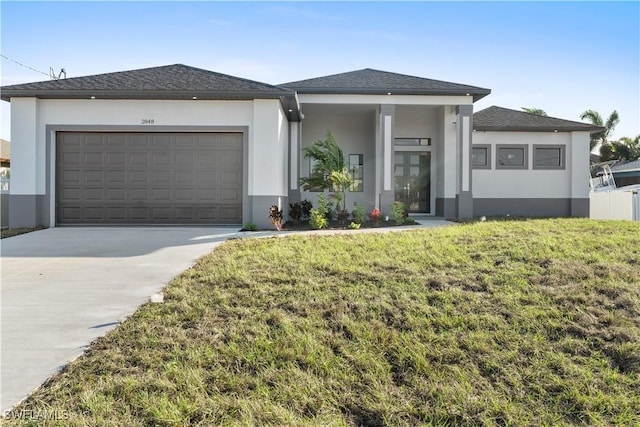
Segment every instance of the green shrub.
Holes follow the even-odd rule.
[[[257,225],[251,222],[247,222],[244,226],[242,231],[256,231],[257,229]]]
[[[357,230],[355,229],[360,229],[361,225],[360,223],[352,222],[351,222],[348,227],[350,229]]]
[[[405,222],[406,212],[405,204],[399,201],[395,201],[392,205],[392,216],[397,225],[401,225]]]
[[[294,224],[299,225],[302,220],[308,220],[310,215],[310,211],[312,208],[312,204],[307,199],[302,201],[294,202],[289,204],[289,215],[293,220]]]
[[[326,200],[323,194],[318,194],[318,209],[310,209],[310,224],[313,229],[323,229],[328,227],[328,221],[327,216],[329,212],[329,208]]]
[[[365,222],[366,222],[366,215],[364,205],[360,203],[358,203],[353,210],[352,213],[353,222],[357,224],[361,224]]]

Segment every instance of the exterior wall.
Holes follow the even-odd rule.
[[[491,169],[474,169],[472,173],[473,181],[474,215],[507,215],[554,216],[588,216],[588,194],[589,136],[587,132],[501,132],[477,131],[473,134],[473,144],[491,144]],[[528,151],[528,164],[526,169],[496,169],[497,144],[526,144]],[[533,144],[538,145],[565,145],[565,168],[558,170],[533,168]]]
[[[254,100],[253,105],[253,145],[250,143],[249,164],[249,196],[251,200],[251,221],[261,228],[271,227],[268,216],[268,207],[274,204],[283,210],[286,219],[288,204],[287,200],[288,190],[287,185],[289,161],[288,153],[289,139],[289,127],[288,122],[278,100]]]
[[[376,180],[375,171],[377,158],[375,154],[376,128],[376,116],[375,111],[372,107],[347,111],[328,107],[320,108],[316,106],[307,108],[303,105],[306,117],[302,123],[302,130],[301,147],[306,147],[316,140],[326,138],[327,131],[331,131],[338,143],[342,148],[348,164],[349,154],[363,154],[363,192],[347,192],[347,210],[351,211],[357,202],[364,204],[367,210],[371,210],[375,206],[376,194]],[[300,176],[307,177],[310,172],[310,161],[301,156],[300,167]],[[317,205],[317,192],[301,191],[301,199],[306,199]]]
[[[288,134],[287,121],[278,100],[234,101],[209,101],[203,100],[183,101],[161,100],[46,100],[31,98],[13,98],[11,103],[12,113],[12,175],[10,226],[55,225],[55,220],[52,214],[54,205],[55,131],[64,128],[68,129],[106,131],[128,130],[151,131],[186,131],[199,129],[241,131],[245,132],[245,191],[248,199],[244,205],[243,222],[258,222],[258,218],[253,218],[250,205],[252,196],[286,196],[286,178]],[[263,226],[268,222],[268,214],[265,208]],[[51,149],[47,149],[47,141],[51,142]],[[149,124],[142,124],[145,119]]]

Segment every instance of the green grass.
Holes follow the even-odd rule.
[[[362,425],[639,425],[640,414],[640,223],[581,220],[536,220],[464,224],[445,228],[394,233],[231,240],[174,280],[165,291],[164,304],[147,304],[115,330],[93,344],[87,353],[23,403],[22,409],[64,412],[66,419],[58,425],[121,426],[244,425],[351,426]]]

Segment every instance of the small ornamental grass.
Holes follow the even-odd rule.
[[[362,425],[414,426],[419,425],[638,425],[640,421],[640,224],[628,222],[605,222],[566,219],[475,223],[435,229],[385,233],[233,240],[226,243],[171,282],[165,290],[164,304],[146,304],[116,329],[92,344],[88,351],[16,409],[64,411],[68,419],[46,425],[98,426],[267,425],[357,426]],[[19,421],[6,421],[6,425],[20,425]]]

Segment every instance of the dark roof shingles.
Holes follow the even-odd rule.
[[[521,111],[514,110],[496,106],[492,106],[473,114],[473,124],[474,130],[485,131],[584,131],[597,132],[603,130],[603,128],[586,123],[573,121],[545,116],[541,116]]]
[[[156,91],[161,92],[180,91],[239,92],[259,92],[287,95],[289,91],[275,86],[184,65],[179,64],[165,66],[71,78],[13,85],[2,87],[2,91],[10,93],[48,91],[113,91],[123,92],[132,91],[137,92]]]
[[[300,93],[313,93],[358,94],[379,93],[426,94],[469,94],[486,96],[491,90],[473,86],[430,79],[401,74],[382,71],[367,68],[366,69],[281,84],[279,86],[296,90]]]

